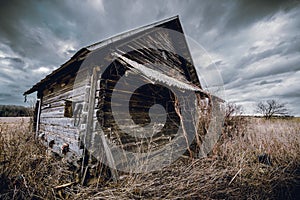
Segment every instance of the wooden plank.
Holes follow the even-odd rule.
[[[56,95],[48,95],[44,96],[44,99],[43,104],[50,104],[55,102],[64,100],[65,99],[83,99],[79,97],[81,97],[85,95],[86,90],[86,86],[81,86],[83,87],[76,88],[76,89],[63,92],[64,91],[58,91],[54,94]]]
[[[91,143],[87,145],[92,145],[93,141],[92,140],[93,131],[97,121],[94,121],[94,116],[96,116],[96,112],[95,108],[96,102],[95,103],[96,92],[97,86],[95,85],[99,82],[98,79],[98,73],[99,69],[97,70],[96,66],[93,70],[93,73],[91,79],[91,86],[89,100],[89,108],[87,120],[87,126],[85,135],[86,139],[86,142],[91,140]],[[118,180],[118,173],[115,166],[114,161],[114,159],[106,141],[105,137],[103,132],[101,130],[100,134],[104,149],[107,161],[108,161],[109,165],[111,168],[112,177],[115,182]]]
[[[74,119],[72,118],[58,117],[60,118],[42,118],[41,121],[42,124],[47,124],[58,125],[64,127],[73,127],[74,125]]]
[[[98,78],[98,74],[99,68],[95,67],[94,66],[93,70],[90,83],[91,84],[89,94],[88,102],[87,102],[89,106],[88,109],[87,122],[86,127],[87,125],[85,136],[85,144],[88,146],[92,145],[91,144],[91,134],[93,130],[93,126],[92,126],[94,111],[95,100],[96,86]]]
[[[41,131],[48,132],[50,132],[58,136],[65,137],[66,139],[70,139],[78,142],[78,139],[79,135],[78,130],[70,128],[66,128],[59,126],[49,125],[41,124]]]
[[[51,104],[51,107],[45,107],[41,109],[42,113],[44,114],[49,113],[64,112],[65,104],[61,102],[61,103],[60,105],[56,107],[52,107],[52,104]],[[46,105],[46,106],[50,106],[50,105]]]
[[[58,110],[56,111],[51,112],[45,113],[47,112],[41,112],[41,118],[57,118],[64,117],[64,110]]]

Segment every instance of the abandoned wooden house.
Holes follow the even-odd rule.
[[[172,85],[182,90],[190,90],[197,94],[197,101],[193,103],[197,106],[206,101],[206,113],[210,106],[210,95],[202,90],[178,16],[177,16],[142,27],[127,32],[81,49],[69,60],[24,93],[25,96],[37,91],[37,103],[35,115],[35,129],[37,135],[42,135],[46,145],[58,154],[68,154],[75,160],[82,159],[91,149],[95,150],[95,143],[106,137],[123,149],[134,152],[143,151],[148,148],[149,143],[137,139],[124,133],[123,129],[132,128],[132,121],[142,127],[150,124],[149,110],[156,104],[160,104],[167,112],[165,123],[151,141],[152,148],[157,149],[162,145],[173,139],[173,135],[177,132],[181,122],[180,114],[176,107],[176,95],[166,88]],[[126,103],[125,100],[132,89],[129,85],[140,85],[129,95],[129,99]],[[107,153],[103,152],[103,156],[110,157],[112,152]],[[128,107],[129,113],[123,113],[124,107]],[[117,99],[117,103],[112,106],[113,98]],[[107,158],[112,159],[117,163],[119,158]],[[120,79],[128,76],[132,77],[125,80]],[[119,113],[114,117],[114,111]],[[176,33],[171,35],[170,30]],[[167,86],[163,86],[162,81]],[[196,125],[201,122],[197,121]]]

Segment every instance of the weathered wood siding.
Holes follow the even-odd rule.
[[[165,87],[153,84],[153,82],[130,69],[130,67],[118,60],[114,60],[99,74],[96,86],[93,118],[91,126],[89,139],[91,143],[90,145],[96,149],[100,138],[99,134],[103,131],[105,135],[119,147],[126,150],[134,152],[139,151],[143,152],[150,149],[154,150],[158,149],[163,145],[169,142],[177,132],[180,125],[180,120],[176,112],[175,105],[176,97],[168,91]],[[176,38],[176,42],[163,28],[160,32],[147,33],[137,39],[125,44],[119,43],[114,50],[119,53],[125,53],[125,56],[141,64],[153,63],[156,65],[147,66],[170,77],[173,77],[180,81],[191,84],[197,83],[200,86],[195,70],[193,67],[191,58],[186,50],[183,46],[184,38]],[[124,110],[124,106],[129,106],[125,100],[128,95],[131,85],[142,84],[147,86],[132,93],[134,97],[130,102],[133,109],[130,116],[121,112],[117,113],[117,118],[122,120],[122,125],[130,127],[130,121],[134,120],[137,125],[144,126],[149,123],[149,108],[155,104],[161,104],[165,109],[167,113],[166,123],[158,134],[151,138],[142,139],[132,137],[124,132],[115,121],[112,111],[112,106],[118,111]],[[117,105],[112,103],[112,97],[113,92],[119,100]],[[120,80],[121,77],[133,75],[134,79]],[[173,43],[178,43],[182,45],[180,51]],[[118,82],[123,87],[114,88]],[[123,162],[116,159],[117,165]],[[162,91],[161,93],[156,93],[151,90]],[[81,129],[82,133],[85,133],[85,129]],[[178,55],[176,52],[185,54]],[[111,48],[109,52],[113,52]]]
[[[50,80],[39,89],[42,100],[39,129],[39,133],[45,133],[47,143],[54,140],[53,151],[60,153],[63,143],[69,144],[71,153],[77,156],[82,156],[85,148],[91,150],[99,148],[99,138],[107,137],[119,147],[132,152],[158,149],[173,139],[180,125],[180,119],[176,105],[176,96],[165,87],[134,70],[126,63],[120,59],[114,57],[113,53],[123,54],[127,58],[141,64],[152,63],[146,67],[185,83],[201,87],[183,34],[178,33],[174,35],[164,29],[148,30],[119,40],[101,48],[89,51],[88,48],[79,53],[64,69],[75,67],[73,72],[60,71],[59,77],[52,76]],[[132,137],[125,133],[116,121],[112,113],[112,107],[121,111],[126,107],[130,107],[130,115],[121,112],[117,113],[122,125],[131,128],[133,119],[136,125],[144,126],[149,124],[149,108],[155,104],[161,104],[167,112],[166,124],[160,125],[161,131],[155,137],[143,139]],[[128,95],[131,85],[138,85],[142,82],[144,86],[132,93],[132,97],[128,105],[124,97]],[[73,106],[73,117],[65,117],[65,101],[71,101]],[[182,31],[179,21],[167,23],[161,27]],[[87,62],[85,68],[81,69],[75,63],[83,60]],[[88,61],[88,57],[95,52],[98,59]],[[120,100],[112,103],[112,94]],[[203,98],[199,96],[195,106],[199,105]],[[125,76],[132,76],[132,79],[120,80]],[[117,83],[121,83],[121,87],[116,88]],[[194,120],[192,114],[190,120]],[[105,157],[105,153],[100,155]]]
[[[48,146],[51,140],[55,142],[52,148],[54,152],[61,153],[61,148],[64,143],[69,144],[70,152],[77,156],[82,156],[82,149],[80,149],[80,138],[79,131],[81,127],[81,123],[84,123],[87,110],[84,110],[84,102],[86,99],[86,95],[89,85],[87,77],[89,76],[88,71],[80,71],[80,74],[75,73],[73,77],[63,77],[57,82],[51,84],[43,91],[41,109],[39,131],[40,133],[44,133]],[[73,115],[68,117],[65,116],[65,109],[66,101],[70,101],[72,104],[72,111]],[[80,104],[83,109],[81,110],[76,110]],[[81,112],[79,113],[73,113],[75,112]],[[78,115],[75,117],[74,115]]]

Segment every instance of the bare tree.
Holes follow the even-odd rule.
[[[243,136],[245,133],[247,125],[247,118],[242,115],[243,114],[243,110],[242,106],[234,104],[235,103],[227,103],[225,109],[225,114],[223,132],[223,138],[233,138],[239,135]]]
[[[274,116],[284,116],[288,115],[288,111],[286,108],[286,104],[278,102],[278,101],[271,99],[273,100],[268,100],[264,102],[259,102],[257,105],[257,112],[261,113],[266,119],[269,119],[273,117]]]
[[[227,103],[225,109],[225,118],[229,118],[233,116],[239,116],[243,113],[243,109],[241,105],[237,105],[233,103]]]

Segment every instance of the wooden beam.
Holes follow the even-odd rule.
[[[106,158],[109,165],[112,176],[114,182],[118,182],[117,181],[119,178],[114,159],[110,149],[108,145],[103,131],[102,130],[98,131],[100,132],[101,139],[105,153]]]
[[[91,135],[93,131],[93,118],[95,106],[96,87],[97,82],[98,78],[98,72],[99,68],[95,67],[94,67],[92,72],[90,86],[88,104],[88,110],[86,127],[86,131],[85,135],[86,139],[85,143],[89,148],[91,145]]]
[[[95,107],[95,98],[96,86],[98,77],[98,73],[97,69],[100,69],[96,67],[93,67],[92,74],[90,78],[90,87],[88,100],[87,101],[89,102],[85,102],[89,105],[88,108],[88,112],[87,117],[86,126],[84,134],[83,142],[85,146],[83,153],[83,156],[81,170],[81,174],[84,178],[84,170],[86,151],[85,153],[86,149],[87,148],[91,147],[91,135],[93,131],[93,115]]]

